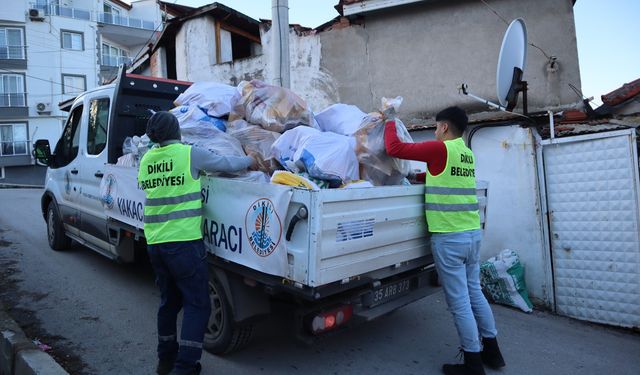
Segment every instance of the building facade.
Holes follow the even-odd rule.
[[[119,65],[130,63],[162,28],[162,18],[161,3],[155,0],[145,0],[134,2],[130,5],[119,0],[15,0],[3,5],[0,15],[0,184],[42,185],[44,169],[36,166],[32,153],[32,144],[38,139],[47,139],[54,149],[67,114],[59,110],[57,103],[72,98],[81,92],[99,85],[115,77]]]

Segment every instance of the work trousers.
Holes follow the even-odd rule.
[[[480,270],[479,253],[482,233],[479,229],[470,231],[443,233],[431,233],[431,242],[436,268],[442,285],[449,310],[452,314],[462,349],[468,352],[477,352],[481,351],[480,337],[496,337],[497,333],[494,317],[490,307],[481,290],[479,274]]]
[[[156,274],[156,281],[161,293],[161,301],[157,317],[158,341],[158,356],[161,361],[175,361],[174,369],[179,373],[187,373],[195,368],[202,355],[202,345],[211,310],[210,300],[208,290],[208,268],[206,258],[206,252],[202,239],[193,241],[176,242],[148,245],[149,258]],[[177,315],[184,308],[180,339],[177,342]]]

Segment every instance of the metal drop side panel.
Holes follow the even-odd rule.
[[[547,141],[543,142],[544,174],[548,208],[556,309],[558,313],[583,320],[628,327],[640,327],[640,243],[639,239],[638,164],[635,135],[633,130],[558,139],[552,144]]]
[[[416,259],[430,254],[424,211],[424,186],[394,186],[358,189],[322,190],[320,199],[321,209],[317,210],[321,215],[319,219],[320,226],[317,232],[317,252],[310,280],[315,285],[321,285],[391,266],[399,266],[404,262]]]

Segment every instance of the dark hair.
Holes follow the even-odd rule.
[[[436,116],[436,122],[447,122],[452,129],[453,133],[458,136],[462,136],[467,127],[468,123],[468,118],[464,110],[456,106],[452,106],[445,109],[439,112]]]

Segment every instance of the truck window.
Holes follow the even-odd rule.
[[[68,119],[60,139],[57,144],[55,152],[55,167],[62,167],[68,165],[78,154],[80,132],[78,128],[81,120],[83,110],[83,106],[81,105],[72,110]]]
[[[93,99],[90,104],[88,129],[87,144],[87,153],[91,155],[98,155],[103,151],[106,145],[107,133],[107,128],[109,113],[109,98]]]

